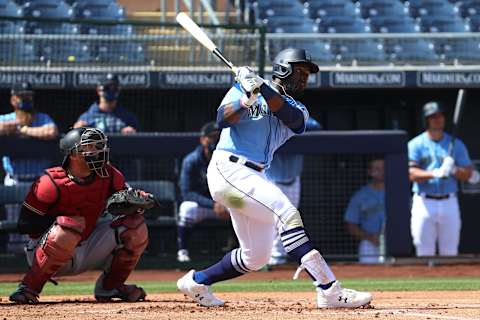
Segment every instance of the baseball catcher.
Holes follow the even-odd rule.
[[[143,289],[135,285],[125,285],[126,280],[135,267],[148,243],[148,234],[143,215],[143,211],[154,206],[155,201],[152,195],[140,190],[128,189],[123,176],[119,170],[109,163],[109,150],[107,138],[100,129],[84,127],[71,130],[60,141],[60,148],[65,156],[61,166],[47,169],[44,174],[34,182],[24,201],[18,222],[18,231],[23,234],[29,234],[30,240],[26,247],[27,260],[30,268],[15,291],[10,296],[10,301],[22,304],[38,302],[39,295],[46,282],[57,276],[74,275],[103,266],[104,271],[97,280],[94,291],[95,299],[99,301],[109,301],[115,298],[131,302],[145,300],[146,294]],[[113,218],[102,215],[106,208]]]

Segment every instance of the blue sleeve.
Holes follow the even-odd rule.
[[[85,122],[89,123],[90,119],[91,118],[89,113],[87,112],[83,112],[85,113],[82,113],[79,117],[77,121],[85,121]]]
[[[472,165],[472,163],[467,149],[463,142],[457,139],[455,143],[454,157],[456,165],[462,167],[466,167]]]
[[[344,216],[344,220],[347,222],[354,224],[360,224],[361,214],[361,195],[360,191],[357,191],[350,200],[346,211]]]
[[[138,132],[139,128],[139,121],[135,114],[131,113],[132,112],[127,112],[127,113],[125,121],[127,125],[127,126],[131,126],[137,130]]]
[[[306,124],[306,131],[317,131],[322,130],[322,127],[320,123],[312,117],[310,116],[307,121]]]
[[[408,157],[409,161],[414,161],[418,164],[420,164],[421,159],[420,146],[417,142],[416,140],[411,140],[408,144]]]
[[[213,208],[214,201],[210,198],[203,195],[196,190],[195,191],[195,187],[196,176],[199,176],[198,168],[192,158],[188,156],[182,161],[182,166],[180,178],[180,189],[183,201],[192,201],[198,203],[201,207]]]
[[[42,115],[41,126],[48,125],[56,125],[53,119],[47,114],[43,113]]]

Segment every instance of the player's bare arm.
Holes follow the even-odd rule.
[[[461,181],[468,181],[472,175],[473,171],[473,166],[468,166],[466,167],[456,167],[456,170],[454,174],[453,173],[454,177]]]
[[[222,127],[228,127],[228,126],[239,122],[243,114],[247,113],[247,108],[243,107],[240,101],[235,101],[222,106],[218,109],[217,116],[217,123]]]
[[[21,135],[40,139],[48,140],[55,139],[58,135],[58,130],[56,126],[54,125],[49,124],[42,126],[38,127],[22,126],[20,129],[20,133]]]

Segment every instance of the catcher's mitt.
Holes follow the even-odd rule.
[[[140,213],[147,209],[153,208],[154,206],[158,205],[158,203],[153,195],[149,194],[137,189],[127,189],[118,191],[111,195],[107,202],[106,210],[113,215],[127,215],[131,214]]]

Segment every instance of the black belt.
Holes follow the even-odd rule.
[[[255,170],[259,172],[262,172],[263,170],[263,168],[250,161],[246,161],[244,164],[245,166]],[[232,162],[237,163],[240,159],[240,158],[234,155],[230,155],[229,160]]]
[[[425,194],[425,198],[429,199],[440,200],[448,199],[450,196],[450,194],[439,195],[431,194]]]

